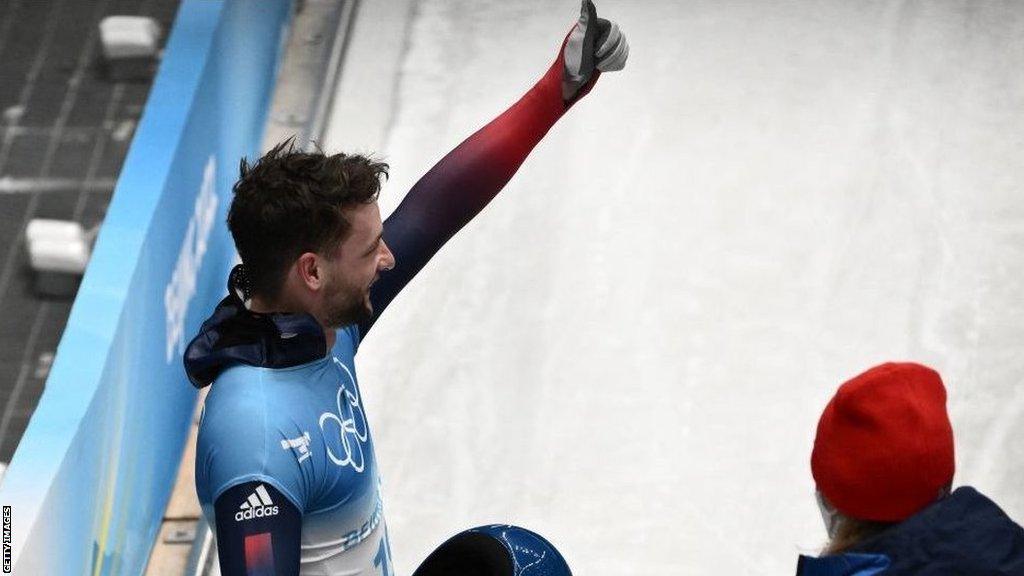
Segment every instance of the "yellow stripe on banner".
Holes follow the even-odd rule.
[[[113,442],[107,446],[108,454],[113,454],[113,460],[109,463],[106,493],[103,505],[103,512],[97,544],[97,552],[91,576],[100,576],[105,560],[105,552],[110,531],[111,518],[115,499],[115,495],[122,444],[122,437],[124,426],[126,392],[122,386],[118,386],[115,392],[117,400],[114,410],[114,418],[116,422],[114,427]],[[114,384],[122,384],[122,382],[115,382]]]

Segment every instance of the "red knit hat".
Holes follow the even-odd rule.
[[[857,519],[884,522],[901,521],[935,501],[952,481],[954,470],[954,450],[952,430],[946,409],[946,392],[939,374],[930,368],[914,363],[887,363],[872,368],[844,383],[827,405],[819,421],[811,459],[812,473],[818,489],[835,508],[846,515]]]

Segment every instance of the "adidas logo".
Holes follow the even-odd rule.
[[[235,520],[239,522],[245,520],[262,517],[272,516],[278,514],[278,507],[274,505],[264,485],[260,484],[253,493],[248,496],[247,501],[243,502],[235,516]]]

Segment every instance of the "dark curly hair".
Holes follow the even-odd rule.
[[[295,149],[293,137],[275,146],[252,165],[244,157],[240,163],[240,177],[233,187],[234,196],[228,215],[227,222],[245,269],[245,274],[251,293],[272,299],[277,299],[283,286],[286,270],[297,257],[307,251],[325,253],[333,251],[347,236],[351,226],[344,213],[345,209],[360,204],[372,203],[377,199],[383,178],[388,176],[388,164],[361,155],[340,153],[328,155],[319,149],[310,153]]]

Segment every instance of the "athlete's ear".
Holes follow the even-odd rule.
[[[304,286],[313,291],[319,291],[323,285],[325,271],[320,256],[312,252],[305,252],[298,257],[295,266],[299,279]]]

